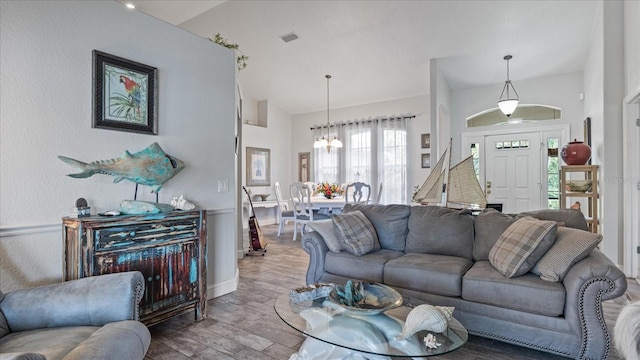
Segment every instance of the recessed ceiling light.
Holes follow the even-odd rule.
[[[135,5],[132,3],[126,3],[125,6],[130,9],[135,9]]]
[[[289,42],[294,40],[299,38],[298,37],[294,32],[290,32],[290,33],[283,35],[280,36],[281,38],[284,42]]]

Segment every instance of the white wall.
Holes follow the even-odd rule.
[[[267,127],[250,125],[257,122],[257,102],[252,99],[243,99],[243,115],[245,122],[242,126],[242,152],[243,162],[241,183],[254,194],[270,194],[268,200],[276,200],[274,193],[274,185],[276,181],[280,182],[284,199],[288,198],[287,193],[292,178],[292,164],[290,160],[292,131],[291,116],[274,103],[266,100],[267,112]],[[246,169],[246,147],[266,148],[270,150],[271,160],[271,186],[247,186]],[[265,208],[256,207],[256,215],[258,216],[260,225],[275,224],[277,215],[275,207]],[[238,257],[242,258],[248,247],[248,243],[238,243]],[[246,219],[249,214],[245,212],[242,226],[247,227]],[[247,198],[243,191],[243,202],[247,202]]]
[[[431,118],[436,120],[431,122],[430,132],[433,134],[431,135],[432,157],[436,162],[448,146],[451,138],[451,92],[444,76],[439,69],[438,63],[438,59],[430,59],[430,89],[432,89],[430,96],[430,102],[431,106],[430,110]]]
[[[126,150],[136,152],[157,141],[167,153],[186,161],[187,167],[162,188],[159,200],[164,203],[181,194],[209,212],[209,259],[208,284],[211,295],[217,284],[232,284],[223,291],[233,290],[236,273],[235,246],[225,240],[236,232],[217,227],[227,218],[234,222],[234,123],[235,59],[232,51],[139,12],[131,11],[114,1],[1,1],[0,6],[0,71],[1,81],[0,160],[0,287],[2,291],[60,281],[62,276],[61,217],[68,215],[76,199],[82,197],[87,199],[94,213],[119,207],[120,200],[132,198],[135,185],[127,180],[114,185],[110,176],[98,175],[85,179],[75,179],[65,176],[77,170],[57,159],[58,154],[84,161],[91,161],[118,157]],[[92,53],[96,49],[158,68],[159,135],[155,136],[91,128],[92,108]],[[156,200],[143,185],[138,192],[138,200]],[[217,193],[217,180],[229,180],[229,192]]]
[[[414,185],[422,185],[431,169],[421,169],[421,153],[428,153],[420,145],[420,135],[424,133],[430,133],[429,95],[380,102],[350,107],[335,109],[330,109],[331,123],[339,123],[354,120],[412,113],[417,117],[407,120],[407,146],[408,150],[407,159],[407,198],[410,200]],[[297,180],[297,157],[299,152],[310,152],[313,161],[313,132],[309,129],[313,126],[326,124],[326,111],[311,112],[292,116],[292,154],[290,159],[292,166],[289,178]]]
[[[601,249],[615,263],[622,264],[623,224],[622,207],[623,201],[622,123],[622,104],[625,86],[624,37],[625,27],[623,23],[625,16],[622,2],[603,1],[598,10],[594,25],[593,38],[585,64],[584,78],[585,88],[585,115],[592,118],[593,163],[600,166],[601,231],[603,238]]]
[[[640,89],[640,20],[640,1],[632,0],[624,0],[624,33],[625,73],[626,95],[636,92]]]
[[[570,124],[571,132],[570,136],[579,140],[583,140],[583,124],[584,116],[581,101],[578,96],[582,91],[582,73],[578,72],[555,76],[523,80],[514,82],[522,104],[540,104],[560,107],[562,111],[562,120],[545,121],[550,125]],[[486,127],[467,128],[465,118],[485,110],[497,107],[497,102],[503,83],[490,86],[451,90],[451,135],[453,139],[452,154],[452,163],[456,163],[461,160],[460,147],[461,134],[467,132],[487,131]],[[541,125],[534,123],[523,123],[521,124],[498,125],[500,130],[511,129],[521,129],[529,127],[537,127]]]

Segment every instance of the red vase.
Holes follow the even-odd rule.
[[[586,164],[589,160],[591,156],[591,149],[588,145],[581,141],[577,141],[577,139],[573,139],[575,140],[566,145],[562,147],[561,152],[561,157],[564,162],[568,165],[582,165]]]

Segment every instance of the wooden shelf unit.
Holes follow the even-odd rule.
[[[68,280],[111,273],[139,270],[146,279],[144,296],[140,304],[140,320],[148,326],[155,324],[176,315],[194,310],[196,322],[206,317],[206,291],[207,255],[206,210],[191,210],[147,215],[128,215],[108,217],[96,216],[77,218],[63,217],[63,279]]]
[[[582,199],[586,199],[586,204],[581,204],[581,208],[585,214],[586,219],[589,230],[594,233],[598,233],[598,227],[599,223],[598,214],[599,197],[598,184],[598,165],[571,165],[567,166],[562,166],[560,172],[560,209],[570,208],[572,204],[569,203],[569,199],[574,200],[575,198]],[[592,181],[592,188],[587,192],[574,192],[566,190],[566,184],[573,180],[588,180]],[[580,179],[576,178],[571,178],[569,174],[573,173],[582,174]]]

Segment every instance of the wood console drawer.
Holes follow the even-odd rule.
[[[95,251],[100,251],[111,250],[133,246],[154,246],[166,242],[187,239],[193,239],[198,237],[199,219],[192,218],[181,219],[162,222],[142,222],[138,224],[125,224],[118,226],[97,227],[92,230],[95,244]]]
[[[63,218],[63,245],[64,253],[63,274],[64,280],[68,280],[111,273],[136,270],[141,272],[145,278],[145,292],[140,305],[140,320],[147,325],[152,325],[175,315],[194,310],[196,321],[206,318],[206,284],[207,262],[206,212],[202,210],[191,210],[149,215],[129,215],[109,217]]]

